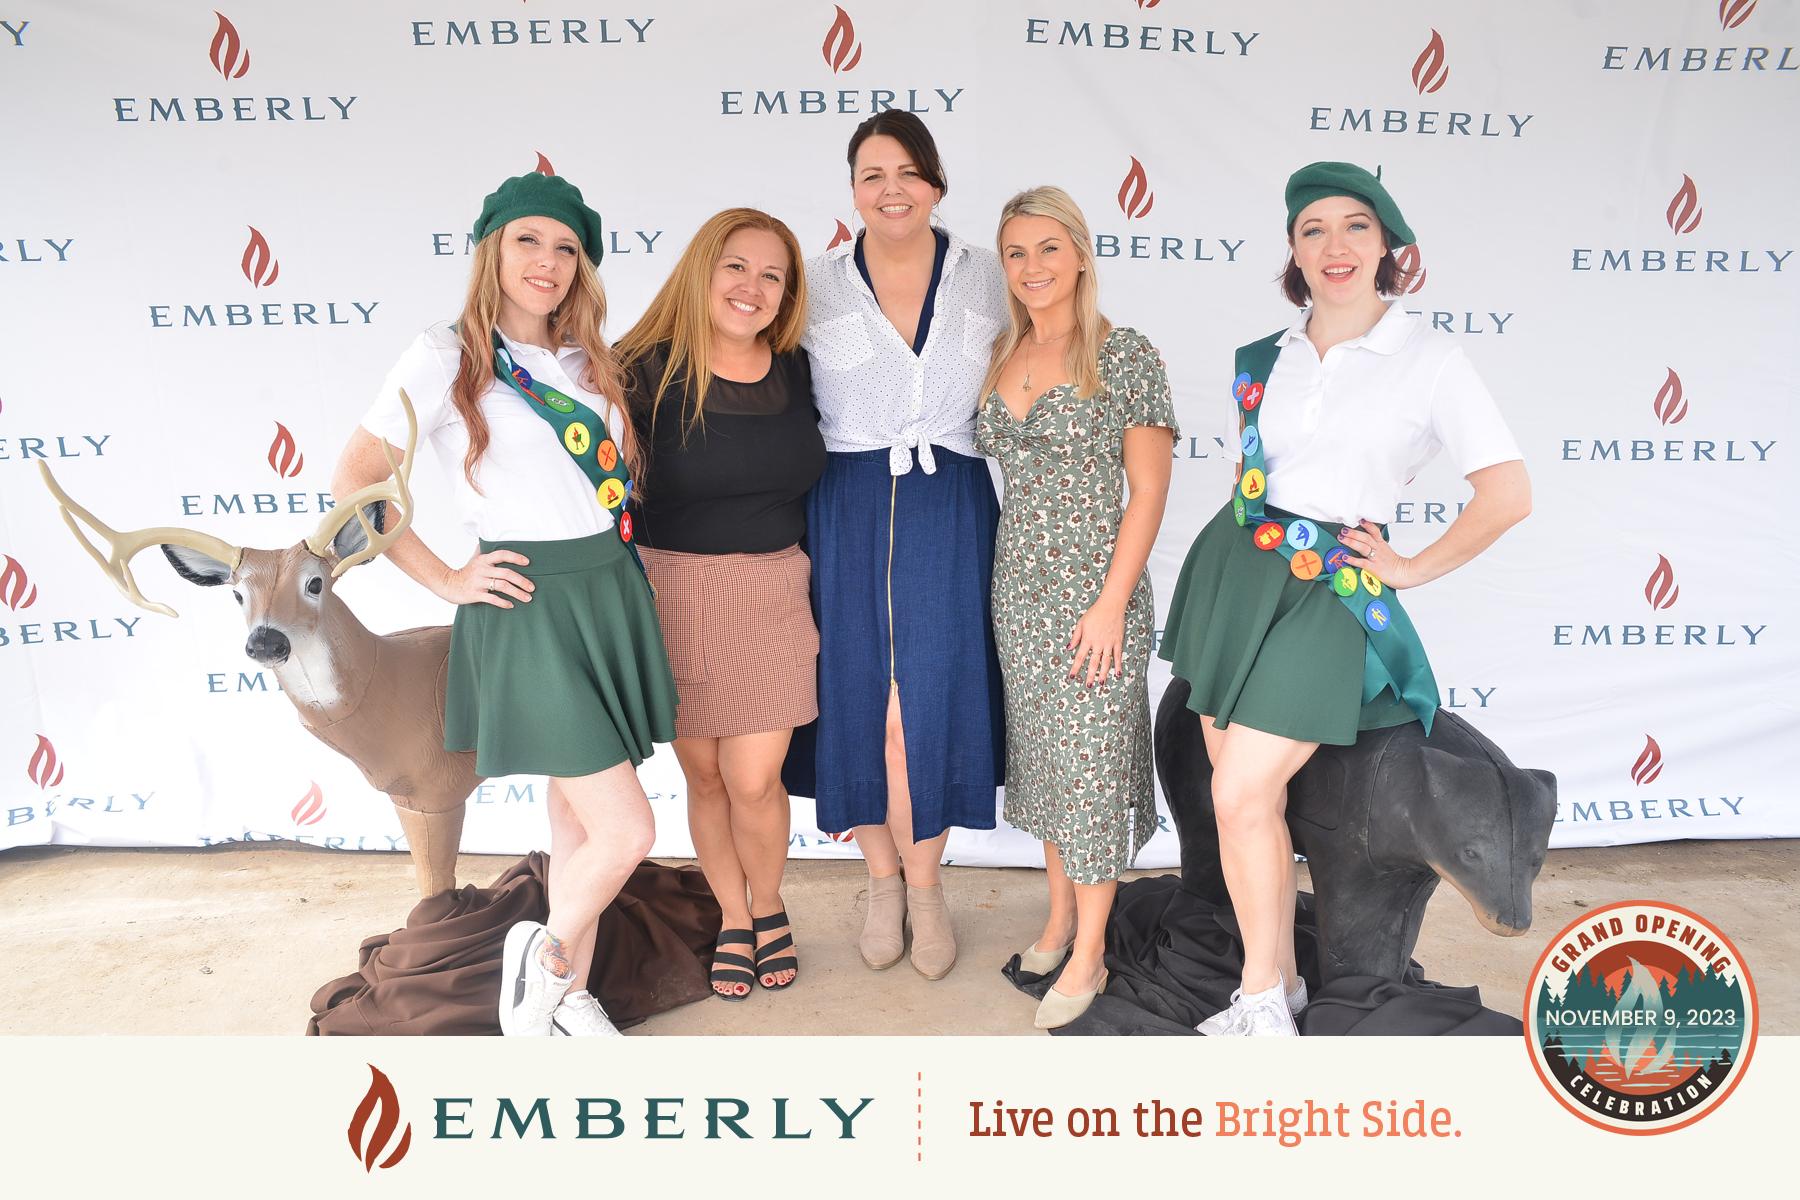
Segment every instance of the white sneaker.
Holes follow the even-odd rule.
[[[1223,1036],[1236,1022],[1240,1009],[1241,989],[1234,989],[1231,994],[1228,1007],[1205,1019],[1196,1026],[1197,1033],[1208,1036]]]
[[[1294,988],[1286,993],[1287,1008],[1291,1016],[1297,1019],[1308,1005],[1309,997],[1304,978],[1299,978],[1296,982]]]
[[[504,943],[498,1015],[502,1033],[507,1036],[549,1036],[552,1032],[552,1016],[573,981],[558,977],[538,963],[538,952],[547,934],[546,926],[537,922],[518,922],[510,928]]]
[[[1230,1007],[1215,1014],[1196,1026],[1197,1031],[1206,1036],[1228,1036],[1233,1026],[1241,1021],[1243,1013],[1241,988],[1232,992]],[[1286,1006],[1291,1018],[1297,1018],[1310,1002],[1304,978],[1296,980],[1295,988],[1285,993]]]
[[[619,1038],[624,1036],[612,1023],[602,1006],[586,989],[567,993],[552,1015],[552,1036]]]
[[[1298,1036],[1298,1030],[1288,1006],[1285,990],[1279,982],[1274,988],[1242,997],[1242,1015],[1239,1022],[1227,1036],[1276,1036],[1291,1037]]]

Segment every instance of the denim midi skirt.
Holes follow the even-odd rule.
[[[796,731],[783,776],[790,792],[816,797],[818,826],[829,833],[886,822],[888,797],[884,747],[889,684],[897,684],[904,732],[914,840],[924,841],[950,828],[993,829],[997,818],[996,792],[1005,772],[1003,688],[992,632],[990,593],[999,505],[985,460],[933,446],[936,473],[926,474],[916,460],[907,475],[891,475],[888,450],[829,453],[824,473],[809,495],[807,548],[812,560],[812,600],[820,638],[818,721]]]

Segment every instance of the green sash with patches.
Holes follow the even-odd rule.
[[[1243,461],[1233,494],[1233,512],[1238,525],[1247,527],[1259,549],[1282,554],[1294,576],[1330,588],[1365,633],[1365,665],[1362,701],[1365,705],[1389,687],[1418,717],[1429,736],[1438,703],[1438,688],[1423,646],[1395,591],[1369,572],[1343,563],[1352,554],[1315,522],[1299,517],[1284,523],[1266,514],[1267,471],[1258,421],[1267,381],[1279,354],[1284,331],[1237,349],[1232,393],[1243,423],[1240,438]]]
[[[629,469],[603,418],[588,406],[553,387],[533,379],[525,369],[513,361],[497,331],[493,335],[495,374],[530,404],[529,408],[556,429],[560,443],[594,487],[597,501],[613,515],[613,528],[641,570],[643,566],[633,539],[633,517],[625,506],[633,490]]]

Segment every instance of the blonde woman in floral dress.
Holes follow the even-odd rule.
[[[1010,292],[1011,329],[996,344],[977,425],[977,448],[998,460],[1005,482],[992,589],[995,633],[1004,682],[1007,737],[1005,819],[1044,842],[1050,903],[1044,934],[1020,956],[1022,970],[1046,976],[1068,959],[1038,1008],[1035,1025],[1052,1029],[1076,1019],[1105,985],[1105,931],[1118,879],[1156,828],[1147,675],[1155,613],[1146,562],[1162,518],[1177,430],[1164,364],[1154,346],[1136,330],[1113,327],[1099,311],[1089,228],[1073,200],[1059,188],[1043,187],[1019,194],[1004,206],[997,243]]]

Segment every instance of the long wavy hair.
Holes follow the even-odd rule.
[[[673,270],[638,322],[618,342],[618,352],[626,370],[649,355],[659,346],[667,346],[667,359],[653,395],[631,397],[631,404],[652,429],[665,398],[677,390],[681,398],[683,441],[695,427],[704,427],[704,403],[713,378],[710,353],[713,331],[710,302],[711,285],[727,240],[739,230],[750,229],[771,233],[782,242],[790,259],[782,299],[775,318],[760,335],[774,353],[786,353],[798,346],[805,328],[807,297],[801,250],[796,237],[782,221],[760,210],[732,207],[706,220],[687,245]]]
[[[493,338],[503,303],[500,272],[502,227],[489,233],[475,246],[467,295],[457,328],[461,349],[460,364],[451,389],[451,399],[467,430],[469,445],[463,464],[466,479],[479,491],[474,473],[491,440],[490,428],[479,402],[495,379]],[[581,385],[604,398],[606,411],[601,414],[608,424],[615,405],[625,417],[623,374],[617,356],[601,336],[608,305],[596,270],[585,253],[577,253],[573,280],[566,295],[548,319],[551,344],[579,346],[587,355],[587,368]],[[622,420],[621,457],[635,478],[642,467],[642,452],[629,420]]]
[[[1074,304],[1075,328],[1064,350],[1065,370],[1078,395],[1090,397],[1100,388],[1099,353],[1113,325],[1099,310],[1097,278],[1089,228],[1079,207],[1068,193],[1056,186],[1041,186],[1017,194],[1004,204],[996,233],[996,251],[1004,256],[1003,232],[1008,221],[1019,216],[1049,217],[1062,225],[1082,269],[1077,276]],[[978,403],[986,403],[1004,366],[1031,328],[1030,310],[1008,289],[1010,328],[997,337]]]

